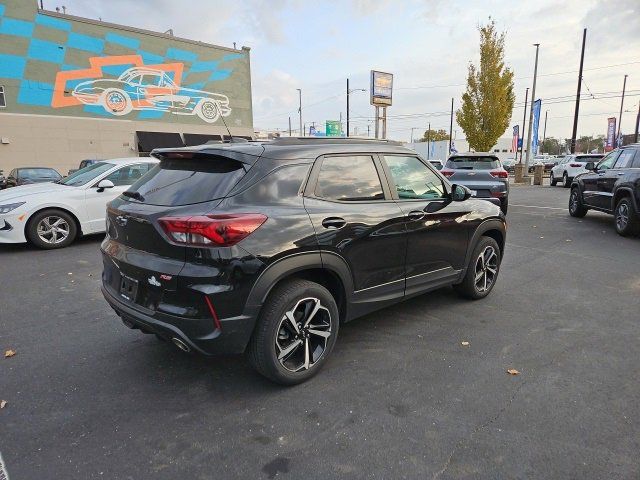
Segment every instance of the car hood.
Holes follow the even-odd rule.
[[[53,183],[39,183],[37,184],[29,184],[10,188],[0,191],[0,204],[5,204],[11,201],[28,201],[29,197],[36,195],[46,194],[49,195],[54,195],[62,191],[69,191],[70,188],[77,188],[69,186]]]

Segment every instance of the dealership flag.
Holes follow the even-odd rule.
[[[614,146],[616,130],[616,118],[611,116],[608,120],[607,135],[606,140],[605,151],[609,151],[613,150]]]
[[[515,125],[513,128],[512,148],[512,152],[516,153],[518,149],[519,144],[518,139],[519,141],[519,125]]]
[[[534,102],[533,107],[533,130],[532,141],[531,148],[532,146],[531,155],[537,155],[538,151],[538,135],[540,119],[541,107],[541,99],[539,99]]]

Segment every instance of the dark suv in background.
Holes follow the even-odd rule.
[[[612,151],[597,163],[590,162],[584,167],[589,171],[579,175],[572,182],[569,204],[570,215],[579,218],[584,217],[589,209],[596,210],[614,215],[616,231],[621,235],[626,236],[640,233],[640,144],[632,144]]]
[[[162,161],[108,207],[107,235],[101,246],[103,257],[103,295],[126,325],[170,340],[183,350],[209,354],[246,352],[257,371],[277,382],[287,384],[301,383],[319,370],[331,352],[341,323],[434,289],[452,284],[469,299],[485,298],[496,283],[505,245],[505,219],[498,207],[486,201],[472,200],[468,188],[451,184],[415,152],[392,142],[345,139],[284,138],[270,142],[230,143],[178,149],[161,149],[151,154]]]

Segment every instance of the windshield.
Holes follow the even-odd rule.
[[[90,182],[113,167],[113,164],[104,162],[98,162],[81,169],[66,177],[58,182],[63,185],[74,186],[81,186]]]
[[[494,157],[469,156],[469,157],[460,156],[451,158],[447,162],[447,167],[451,169],[480,170],[490,170],[500,168],[500,163],[498,159]]]
[[[19,178],[39,178],[58,179],[62,176],[56,171],[52,169],[40,168],[27,168],[19,170]]]

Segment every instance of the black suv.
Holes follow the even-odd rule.
[[[283,384],[301,383],[319,370],[335,344],[341,323],[441,286],[454,285],[463,294],[473,299],[485,298],[496,282],[505,245],[506,222],[498,207],[486,201],[470,199],[469,189],[451,184],[416,153],[393,142],[344,139],[285,138],[263,143],[251,142],[156,150],[151,154],[162,161],[108,206],[107,235],[101,246],[103,257],[103,295],[127,326],[166,338],[183,350],[210,354],[247,352],[253,366],[268,378]]]
[[[573,180],[569,203],[569,212],[571,216],[583,218],[589,209],[593,209],[614,215],[616,231],[621,235],[626,236],[640,233],[640,144],[632,144],[612,151],[598,163],[590,162],[584,167],[589,171],[578,176]]]

